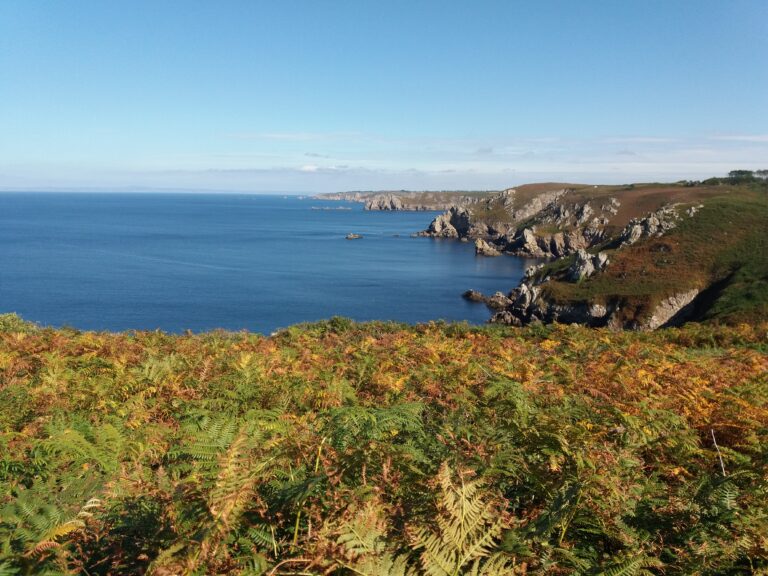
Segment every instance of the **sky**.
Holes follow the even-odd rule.
[[[528,0],[375,0],[182,0],[0,0],[0,189],[9,190],[209,190],[263,192],[314,192],[385,189],[497,189],[532,181],[615,183],[706,178],[736,169],[768,169],[768,1],[764,0]]]

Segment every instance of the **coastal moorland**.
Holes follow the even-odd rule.
[[[539,184],[492,193],[462,194],[420,234],[441,241],[475,241],[476,258],[525,256],[541,259],[507,295],[468,294],[494,308],[494,323],[482,326],[436,322],[418,325],[373,322],[360,324],[341,318],[293,326],[268,336],[246,332],[166,333],[160,331],[96,332],[38,326],[11,314],[0,315],[0,574],[176,575],[181,574],[427,576],[494,575],[768,575],[768,200],[765,180],[736,173],[714,181],[614,186]]]
[[[404,1],[0,0],[0,576],[768,576],[768,0]]]
[[[622,331],[556,324],[519,328],[504,326],[358,324],[342,319],[292,327],[270,337],[246,333],[167,334],[160,332],[99,333],[37,327],[9,314],[0,318],[0,574],[355,574],[359,575],[646,574],[766,574],[768,562],[768,324],[725,326],[697,323],[652,332]]]

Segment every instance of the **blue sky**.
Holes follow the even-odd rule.
[[[707,177],[736,168],[768,168],[768,4],[765,0],[527,1],[314,0],[232,1],[56,1],[0,0],[0,189],[198,189],[260,191],[325,191],[359,189],[494,189],[530,181],[625,182]]]

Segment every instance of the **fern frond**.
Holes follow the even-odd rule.
[[[13,566],[7,561],[2,561],[4,562],[0,562],[0,576],[17,576],[19,573],[19,569]]]
[[[642,555],[618,560],[601,571],[597,576],[653,576],[654,573],[648,570],[650,568],[663,568],[663,563],[656,558],[641,554]]]
[[[172,563],[178,563],[178,553],[182,551],[188,546],[185,542],[177,542],[166,549],[161,551],[148,567],[147,572],[148,576],[158,575],[162,574],[165,575],[174,572],[165,570],[165,567]]]
[[[418,576],[418,574],[408,566],[407,557],[403,556],[392,556],[386,553],[385,555],[372,558],[367,558],[351,566],[344,566],[350,569],[358,576]]]
[[[344,560],[338,562],[343,566],[351,570],[359,576],[416,576],[408,567],[407,558],[403,556],[395,556],[392,551],[388,549],[384,533],[383,509],[376,502],[368,502],[362,510],[358,511],[354,518],[340,527],[338,531],[339,535],[336,542],[342,546],[346,552]]]
[[[276,541],[272,532],[272,531],[260,525],[249,527],[247,534],[250,540],[263,548],[271,549],[276,545]]]
[[[65,536],[75,531],[85,528],[85,524],[82,520],[74,519],[62,523],[53,527],[44,534],[44,539],[54,540],[62,536]]]
[[[444,463],[438,474],[438,483],[441,493],[437,516],[435,522],[437,529],[419,527],[411,530],[411,542],[416,550],[421,550],[419,558],[421,569],[429,576],[455,576],[473,570],[480,574],[490,574],[496,572],[484,572],[487,559],[497,545],[505,524],[500,514],[498,498],[486,491],[483,480],[467,480],[460,475],[457,483],[453,479],[450,469]],[[507,560],[494,555],[493,570],[507,570]]]
[[[73,428],[67,428],[57,433],[47,440],[44,445],[53,452],[67,456],[76,463],[94,464],[104,472],[112,472],[117,469],[120,456],[123,452],[126,442],[122,433],[116,428],[110,424],[104,424],[98,427],[92,428],[86,432]]]
[[[25,554],[26,557],[38,556],[55,549],[61,548],[61,544],[52,540],[46,540],[36,544],[30,551]]]

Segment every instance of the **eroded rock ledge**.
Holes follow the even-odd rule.
[[[491,299],[477,293],[473,294],[471,300],[483,302],[496,311],[489,321],[493,323],[520,326],[538,322],[545,323],[575,323],[593,327],[609,327],[618,329],[651,330],[681,323],[690,316],[693,304],[700,291],[693,289],[666,297],[655,305],[649,314],[645,314],[638,318],[628,319],[623,312],[624,300],[619,297],[610,298],[604,302],[583,302],[559,303],[547,296],[543,286],[550,278],[536,278],[536,270],[532,269],[518,286],[502,299],[494,297],[495,307],[490,304]]]

